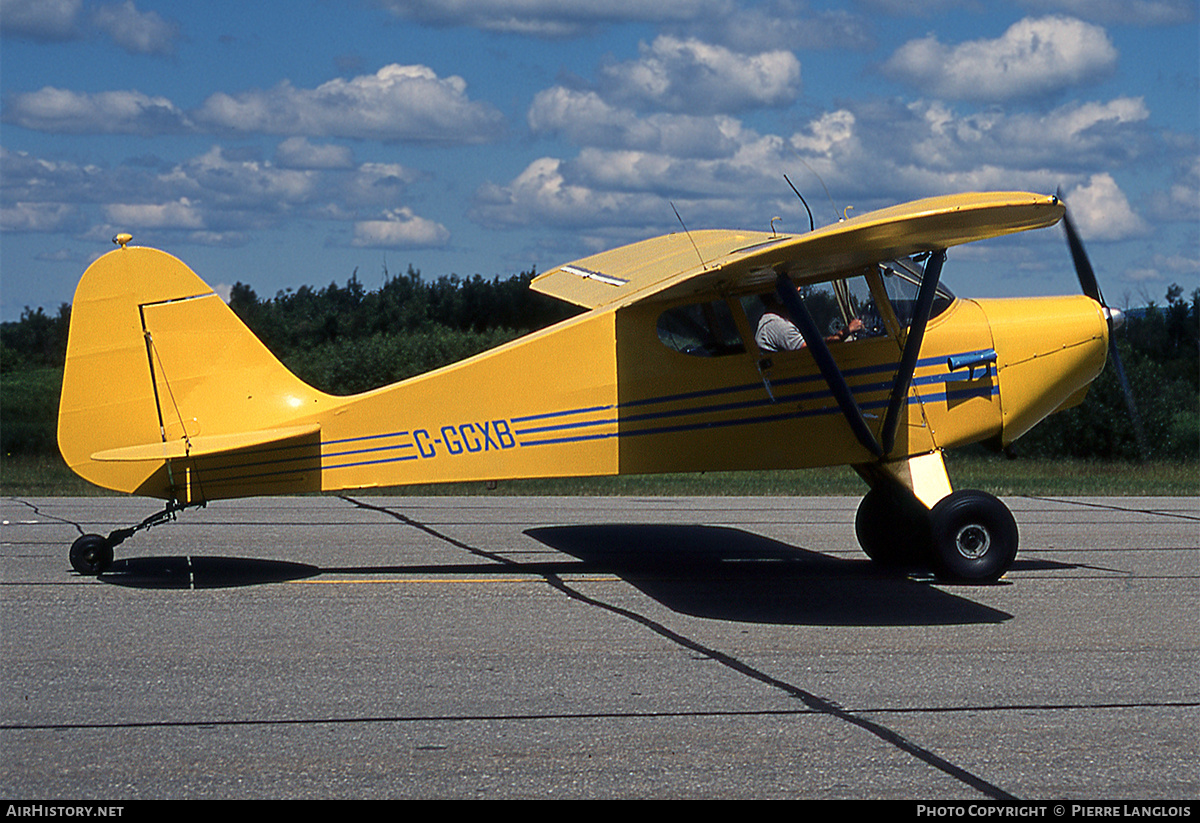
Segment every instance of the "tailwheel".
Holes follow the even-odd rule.
[[[75,540],[70,549],[69,556],[72,567],[81,575],[93,576],[98,575],[105,571],[112,562],[114,557],[113,546],[109,539],[99,534],[86,534]]]
[[[1018,530],[1015,520],[1007,507],[995,497],[982,491],[963,490],[954,492],[938,502],[930,513],[932,536],[932,562],[935,571],[940,578],[972,582],[989,582],[998,579],[1010,568],[1018,550]]]
[[[857,511],[855,525],[857,538],[862,549],[872,560],[884,567],[898,568],[927,565],[928,546],[930,542],[928,510],[906,489],[890,485],[879,485],[871,489],[864,497]]]

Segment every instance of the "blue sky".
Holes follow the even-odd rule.
[[[79,274],[122,230],[180,257],[218,290],[241,280],[266,298],[283,289],[345,281],[355,271],[369,289],[411,265],[430,277],[544,270],[592,252],[678,229],[673,203],[690,229],[729,228],[807,230],[808,217],[782,177],[786,173],[812,205],[818,224],[911,199],[961,190],[1065,191],[1110,303],[1137,306],[1178,282],[1188,291],[1200,284],[1200,34],[1196,0],[811,0],[294,0],[287,2],[128,0],[0,0],[0,319],[16,320],[24,306],[54,308],[70,299]],[[973,296],[1074,293],[1078,288],[1058,229],[953,250],[944,277],[958,293]]]

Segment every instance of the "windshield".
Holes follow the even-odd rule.
[[[923,276],[924,262],[913,258],[909,258],[881,264],[880,269],[886,291],[900,324],[905,327],[910,324],[918,290]],[[954,295],[943,283],[939,281],[930,315],[932,319],[947,309],[955,299]]]

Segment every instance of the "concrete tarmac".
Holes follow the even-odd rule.
[[[10,799],[291,798],[897,798],[920,800],[1193,800],[1199,795],[1200,501],[1196,498],[1009,498],[1023,542],[1014,568],[996,585],[967,586],[881,572],[856,548],[853,498],[657,498],[381,497],[351,496],[221,501],[134,536],[118,547],[114,567],[97,579],[72,572],[66,552],[76,536],[135,524],[156,509],[152,501],[118,498],[0,500],[0,795]]]

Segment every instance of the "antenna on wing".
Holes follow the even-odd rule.
[[[801,157],[793,146],[792,152],[799,161],[815,176],[825,192],[835,215],[837,214],[838,210],[830,192],[823,179],[811,165]]]
[[[703,257],[691,236],[673,201],[669,201],[672,208],[684,231],[696,252],[700,261],[702,268],[707,269],[706,263]]]
[[[803,204],[808,214],[810,221],[810,231],[815,231],[815,222],[811,211],[805,199],[785,173],[784,178],[793,191]]]

